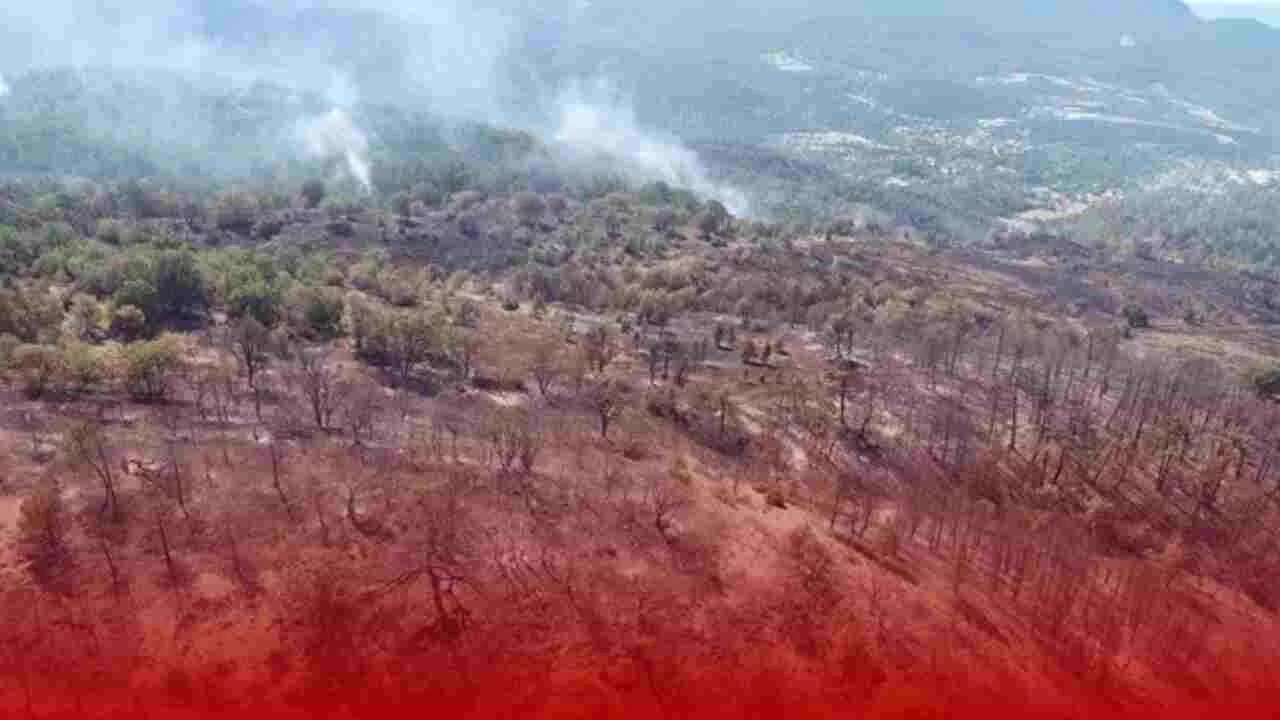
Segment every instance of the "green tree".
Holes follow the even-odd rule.
[[[269,359],[269,351],[272,347],[273,338],[270,329],[253,317],[245,317],[234,320],[228,327],[227,338],[228,348],[239,362],[245,373],[248,386],[256,393],[258,386],[258,375]]]
[[[259,276],[233,286],[228,290],[227,305],[228,314],[234,318],[251,318],[268,327],[275,325],[279,319],[280,294],[266,279]]]
[[[159,313],[158,293],[153,285],[144,279],[136,278],[124,280],[112,296],[112,301],[118,311],[123,308],[131,307],[137,310],[146,322],[145,328],[149,331],[152,326],[153,318],[157,318]]]
[[[163,251],[156,257],[153,273],[153,282],[158,298],[158,307],[162,321],[171,321],[180,320],[205,310],[207,305],[207,294],[203,276],[191,251]]]
[[[415,311],[401,314],[392,324],[392,351],[395,364],[400,374],[402,382],[407,382],[415,366],[429,358],[431,354],[439,345],[437,329],[441,323],[434,315],[425,312]]]
[[[139,402],[150,402],[163,401],[169,396],[174,378],[184,366],[180,350],[175,337],[166,335],[151,341],[137,342],[122,347],[120,356],[121,364],[120,377],[130,397]]]

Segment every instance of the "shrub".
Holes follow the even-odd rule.
[[[459,213],[470,209],[482,203],[485,199],[485,195],[477,191],[463,191],[455,194],[450,198],[449,205],[450,212]]]
[[[55,347],[48,345],[25,344],[19,346],[13,350],[10,366],[20,374],[24,393],[30,398],[39,398],[50,391],[64,369],[62,353]]]
[[[70,559],[67,536],[71,528],[71,521],[60,493],[54,485],[34,492],[22,502],[17,523],[17,545],[22,558],[29,562],[32,575],[45,584],[53,580]]]
[[[653,229],[658,232],[664,234],[670,233],[676,226],[679,219],[677,213],[673,210],[669,208],[663,208],[655,212],[652,225]]]
[[[173,379],[183,364],[178,345],[172,336],[165,336],[155,340],[125,345],[121,352],[121,378],[130,397],[136,401],[143,402],[163,401],[168,397]]]
[[[341,334],[344,303],[338,291],[326,288],[299,287],[291,293],[288,303],[289,323],[297,333],[311,340],[329,340]]]
[[[159,298],[160,320],[167,321],[180,319],[201,312],[206,308],[208,299],[204,279],[193,254],[187,251],[168,251],[158,254],[153,269],[153,283]]]
[[[511,202],[512,208],[520,222],[527,226],[533,226],[546,212],[546,203],[539,194],[528,192],[522,192],[515,195]]]
[[[168,250],[157,253],[140,250],[130,257],[123,271],[122,281],[111,297],[117,307],[132,305],[144,312],[149,322],[156,326],[188,318],[203,312],[208,306],[208,294],[203,275],[192,253],[184,250]]]
[[[7,366],[12,362],[15,350],[23,343],[14,335],[8,333],[4,333],[0,335],[0,365]]]
[[[467,298],[462,300],[455,312],[454,319],[455,324],[462,327],[474,327],[478,324],[480,316],[479,308],[473,300]]]
[[[90,390],[104,380],[107,373],[99,353],[93,346],[80,342],[69,344],[65,349],[63,355],[64,367],[67,379],[74,387],[77,392],[84,392]]]
[[[234,192],[221,197],[216,201],[213,213],[214,222],[219,229],[236,232],[246,236],[251,231],[258,208],[257,200],[250,194],[245,192]]]
[[[326,188],[324,182],[318,179],[307,180],[302,186],[301,191],[301,196],[305,204],[308,209],[313,209],[319,206],[325,198],[326,194]]]
[[[1147,313],[1142,307],[1132,304],[1128,304],[1122,309],[1121,313],[1126,322],[1128,327],[1132,329],[1141,329],[1150,327],[1150,319]]]
[[[130,307],[135,308],[144,314],[149,322],[152,318],[150,317],[157,312],[158,300],[156,288],[145,280],[135,278],[125,280],[112,296],[112,301],[117,308]]]
[[[148,322],[145,314],[138,306],[129,304],[118,307],[113,312],[110,325],[110,335],[125,342],[133,342],[144,338],[148,333]]]
[[[390,202],[390,206],[393,212],[398,215],[403,217],[407,217],[413,214],[414,199],[408,192],[399,192],[392,196]]]
[[[1275,399],[1280,398],[1280,367],[1254,371],[1250,379],[1255,391],[1259,397]]]
[[[563,195],[557,194],[553,194],[547,198],[547,209],[557,218],[563,216],[567,209],[568,205],[568,201]]]
[[[252,317],[265,326],[271,327],[279,320],[279,292],[259,276],[248,282],[239,284],[229,290],[227,301],[228,314],[234,318]]]
[[[92,297],[78,293],[72,300],[67,316],[67,325],[71,335],[78,339],[86,339],[96,334],[100,330],[101,308],[98,302]]]
[[[121,244],[122,236],[122,229],[119,221],[108,219],[102,219],[98,221],[95,234],[98,240],[109,245],[117,246]]]

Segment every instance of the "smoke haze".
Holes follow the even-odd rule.
[[[338,158],[344,161],[346,169],[366,193],[373,193],[370,163],[368,159],[369,141],[364,132],[356,126],[346,111],[340,108],[334,108],[326,114],[303,122],[299,129],[309,154],[316,158],[324,160]]]
[[[733,188],[718,184],[712,180],[696,154],[673,139],[664,139],[639,127],[630,105],[621,100],[602,97],[608,93],[607,88],[599,87],[593,96],[577,89],[564,93],[558,104],[560,111],[558,127],[552,135],[555,141],[580,154],[609,156],[627,159],[631,174],[641,181],[663,181],[671,185],[686,188],[705,199],[717,200],[736,215],[748,215],[751,207],[745,194]]]
[[[326,97],[330,110],[319,115],[301,114],[277,122],[297,128],[307,157],[341,158],[347,170],[365,189],[371,189],[370,135],[356,124],[356,101],[421,107],[448,119],[522,128],[593,155],[604,153],[617,157],[633,178],[677,183],[740,212],[748,206],[741,193],[710,182],[696,155],[672,138],[661,138],[640,128],[626,104],[598,100],[593,94],[566,91],[536,76],[526,58],[556,45],[561,29],[545,17],[571,18],[562,7],[522,9],[509,0],[504,7],[455,0],[427,3],[362,0],[141,0],[132,1],[51,0],[40,4],[0,8],[0,66],[14,72],[53,67],[161,70],[243,91],[264,82]],[[199,135],[199,114],[178,108],[170,125],[181,134]],[[8,90],[0,79],[0,96]]]

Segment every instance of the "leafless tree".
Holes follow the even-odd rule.
[[[331,363],[331,353],[328,349],[312,347],[299,347],[295,353],[296,367],[292,373],[295,386],[299,388],[305,397],[310,408],[317,430],[327,430],[330,426],[340,403],[341,377],[341,369]]]
[[[354,444],[360,444],[370,438],[385,402],[385,394],[382,386],[363,373],[354,373],[343,381],[341,387],[342,406],[341,410],[344,426],[349,433]]]
[[[589,367],[596,373],[602,373],[617,354],[616,343],[612,334],[607,327],[601,325],[593,328],[586,334],[583,346],[583,351]]]
[[[227,329],[225,340],[226,347],[236,358],[245,374],[246,382],[253,396],[256,415],[260,422],[262,418],[262,391],[259,380],[261,372],[269,360],[269,352],[274,348],[274,339],[270,330],[252,316],[235,320]]]
[[[557,337],[550,337],[542,340],[535,346],[530,370],[539,389],[540,394],[545,398],[549,395],[560,372],[559,343]]]
[[[57,582],[71,559],[69,536],[71,528],[70,517],[62,497],[61,489],[54,483],[47,483],[24,499],[20,507],[17,525],[17,545],[21,555],[29,564],[31,574],[48,587]]]
[[[122,511],[116,491],[116,480],[113,469],[112,451],[109,445],[100,418],[89,418],[79,422],[69,431],[68,438],[72,453],[78,462],[89,467],[101,482],[105,495],[103,511],[110,512],[112,519],[118,521],[122,518]]]
[[[605,378],[595,383],[587,390],[586,399],[588,404],[596,415],[599,425],[599,429],[601,438],[607,439],[609,430],[613,422],[620,417],[625,408],[625,398],[626,388],[617,379]]]

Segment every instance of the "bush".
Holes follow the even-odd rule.
[[[483,371],[477,371],[471,379],[471,383],[476,389],[488,392],[501,393],[525,393],[527,389],[523,379],[499,374],[494,374]]]
[[[153,267],[153,285],[158,293],[160,317],[155,319],[166,321],[178,320],[202,312],[206,309],[208,300],[204,279],[193,254],[187,251],[168,251],[158,254]]]
[[[7,366],[12,362],[15,351],[23,343],[15,336],[8,333],[0,334],[0,365]]]
[[[120,224],[117,220],[102,219],[98,221],[96,229],[96,236],[99,241],[109,245],[117,246],[121,244],[122,236],[122,229]]]
[[[149,323],[157,327],[167,323],[184,320],[202,313],[208,306],[208,295],[203,276],[192,253],[184,250],[168,250],[157,253],[138,251],[129,260],[123,271],[123,279],[111,298],[117,307],[132,305],[143,311]]]
[[[307,208],[313,209],[319,206],[325,198],[326,194],[326,188],[324,182],[318,179],[312,179],[303,184],[301,190],[301,195]]]
[[[71,528],[71,521],[60,493],[55,486],[49,486],[30,495],[22,502],[17,523],[17,545],[21,556],[29,563],[32,575],[45,584],[53,581],[71,558],[66,538]]]
[[[100,329],[101,313],[101,307],[95,299],[87,295],[77,294],[73,298],[67,314],[67,326],[71,334],[77,339],[86,339],[97,335]]]
[[[463,191],[455,194],[450,198],[448,211],[455,213],[463,212],[477,206],[485,200],[485,195],[477,191]]]
[[[99,352],[93,347],[80,341],[65,347],[63,360],[66,377],[77,392],[84,392],[90,390],[104,380],[107,374]]]
[[[661,208],[654,215],[652,226],[655,231],[664,234],[670,233],[677,225],[679,219],[677,213],[673,210],[669,208]]]
[[[336,290],[325,288],[300,287],[291,293],[288,303],[290,324],[297,333],[309,339],[318,341],[329,340],[341,334],[344,304],[342,296]]]
[[[138,307],[134,305],[123,305],[114,310],[110,325],[110,335],[125,342],[133,342],[148,336],[148,323],[145,313]]]
[[[228,314],[234,318],[252,317],[265,326],[273,326],[279,319],[279,293],[263,279],[259,277],[243,284],[238,284],[229,291],[227,301]]]
[[[216,226],[221,230],[232,231],[244,235],[248,235],[253,226],[258,207],[257,201],[251,194],[244,192],[234,192],[221,197],[216,201],[213,213],[213,218]]]
[[[1250,378],[1255,391],[1259,397],[1265,398],[1276,399],[1280,398],[1280,368],[1271,368],[1269,369],[1255,371]]]
[[[462,300],[455,312],[454,319],[454,323],[459,326],[473,328],[477,326],[480,318],[480,311],[476,303],[469,298]]]
[[[13,350],[10,366],[20,374],[24,393],[31,399],[40,398],[51,390],[56,382],[62,375],[64,368],[62,353],[55,346],[28,344],[19,346]]]
[[[522,192],[515,195],[511,202],[512,208],[520,222],[527,226],[532,226],[546,213],[546,203],[539,194],[528,192]]]
[[[1132,304],[1128,304],[1122,309],[1121,313],[1126,322],[1128,327],[1132,329],[1141,329],[1150,327],[1150,319],[1146,311],[1142,307]]]
[[[51,294],[40,292],[34,289],[30,291],[0,289],[0,334],[8,333],[28,342],[34,342],[58,328],[63,312],[61,305]]]
[[[112,295],[112,301],[117,308],[132,307],[138,310],[146,316],[147,320],[151,320],[151,315],[157,313],[158,299],[156,288],[144,279],[126,279]]]
[[[405,192],[399,192],[392,196],[390,200],[390,207],[395,214],[403,217],[407,217],[412,215],[414,200],[412,196]]]
[[[344,219],[337,219],[329,222],[326,226],[327,231],[333,235],[342,238],[351,238],[354,234],[354,226],[351,221]]]
[[[168,397],[173,379],[182,366],[182,360],[178,344],[172,336],[165,336],[156,340],[125,345],[121,352],[121,378],[130,397],[139,402],[152,402],[163,401]]]

